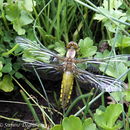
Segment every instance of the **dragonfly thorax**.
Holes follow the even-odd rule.
[[[68,71],[73,72],[74,71],[76,66],[75,63],[75,59],[73,58],[67,58],[66,56],[64,63],[63,62],[64,71]]]

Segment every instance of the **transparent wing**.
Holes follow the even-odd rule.
[[[121,91],[125,90],[124,83],[122,81],[118,81],[114,78],[108,77],[109,76],[95,75],[93,74],[83,70],[77,69],[74,75],[75,75],[75,77],[77,80],[82,82],[83,83],[88,83],[88,82],[90,83],[101,90],[105,92],[110,92]]]
[[[16,37],[15,42],[16,40],[16,44],[17,42],[22,48],[26,50],[30,49],[30,51],[36,55],[43,54],[44,55],[48,55],[58,58],[60,58],[58,55],[52,52],[43,46],[42,46],[39,44],[35,42],[32,42],[31,40],[24,38],[20,37]]]
[[[108,62],[123,62],[130,61],[130,55],[125,54],[127,55],[122,54],[122,55],[108,56],[109,57],[99,58],[77,58],[76,61],[78,63],[85,62],[89,63],[102,64],[108,64]]]
[[[64,59],[56,54],[57,53],[52,52],[43,46],[40,45],[35,42],[33,42],[25,38],[20,37],[16,37],[15,41],[24,49],[23,59],[26,63],[25,62],[24,66],[29,69],[30,68],[32,69],[33,66],[39,71],[45,72],[44,73],[45,76],[47,72],[49,74],[51,75],[53,72],[53,75],[58,75],[62,73],[62,68],[63,70],[61,60],[62,60]]]
[[[48,64],[43,62],[37,61],[30,63],[24,63],[24,68],[28,69],[26,70],[32,70],[30,71],[34,70],[34,67],[36,69],[41,78],[46,79],[55,80],[56,81],[62,78],[63,68],[62,64],[60,65],[61,64],[57,65],[53,64]]]

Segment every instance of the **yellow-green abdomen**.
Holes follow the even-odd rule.
[[[66,106],[68,103],[71,96],[72,91],[73,87],[74,78],[73,73],[69,72],[71,71],[67,71],[63,73],[63,77],[61,86],[61,90],[60,99],[62,107],[66,107]]]

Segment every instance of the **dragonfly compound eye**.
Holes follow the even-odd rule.
[[[72,41],[68,43],[67,48],[70,49],[71,48],[78,49],[78,44]]]

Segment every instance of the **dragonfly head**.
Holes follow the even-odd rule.
[[[76,43],[72,41],[68,43],[67,48],[68,49],[73,49],[77,50],[79,48],[77,43]]]
[[[68,51],[67,52],[66,57],[70,58],[74,58],[76,54],[76,49],[77,51],[78,47],[77,43],[76,43],[72,41],[68,43],[67,47]]]

